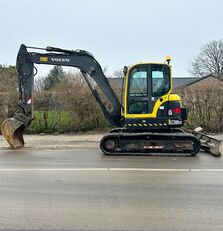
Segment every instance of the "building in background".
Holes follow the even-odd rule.
[[[211,75],[209,75],[202,78],[196,77],[173,77],[173,89],[177,89],[188,88],[192,89],[201,88],[213,88],[213,89],[217,87],[218,88],[223,88],[223,81],[220,80]],[[125,87],[125,80],[122,79],[124,78],[108,78],[110,84],[112,88],[116,91],[120,91],[122,90],[122,86]]]

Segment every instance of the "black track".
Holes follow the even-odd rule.
[[[182,132],[182,130],[178,130],[174,132],[161,133],[149,132],[131,132],[131,133],[124,129],[114,129],[108,134],[103,137],[100,144],[100,147],[103,153],[107,155],[150,155],[173,156],[193,156],[197,154],[201,146],[200,142],[197,137],[191,134]]]

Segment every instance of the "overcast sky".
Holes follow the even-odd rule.
[[[191,76],[188,72],[189,67],[188,63],[194,56],[198,54],[201,47],[209,41],[223,39],[223,0],[47,0],[0,0],[0,64],[11,65],[15,65],[15,61],[18,49],[21,43],[32,46],[38,46],[42,47],[51,46],[55,46],[68,49],[84,49],[90,51],[100,63],[102,67],[108,67],[108,74],[111,74],[125,65],[129,65],[140,61],[164,61],[166,55],[172,56],[173,76]],[[39,72],[39,76],[46,74],[49,68],[38,66]]]

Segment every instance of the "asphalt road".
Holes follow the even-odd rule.
[[[150,157],[140,156],[136,157],[106,156],[102,155],[99,149],[83,149],[53,150],[24,150],[12,151],[0,148],[0,229],[33,230],[143,230],[165,231],[192,230],[223,230],[223,159],[213,157],[204,153],[200,153],[195,157]]]

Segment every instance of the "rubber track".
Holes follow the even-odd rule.
[[[155,156],[153,155],[160,156],[192,156],[196,155],[199,151],[201,146],[199,139],[193,135],[188,133],[157,133],[149,132],[137,133],[117,132],[113,132],[108,134],[103,137],[100,143],[100,147],[102,152],[107,155],[144,155]],[[159,143],[163,141],[165,143],[169,142],[169,144],[179,141],[183,141],[184,142],[189,141],[193,142],[193,150],[181,150],[180,148],[162,149],[149,149],[134,147],[137,142],[145,142],[150,140],[155,140],[159,142]],[[114,140],[116,144],[115,150],[110,150],[106,149],[105,144],[108,139],[110,140]],[[132,145],[133,147],[132,149],[127,148],[122,148],[123,145],[125,145],[125,142]]]

